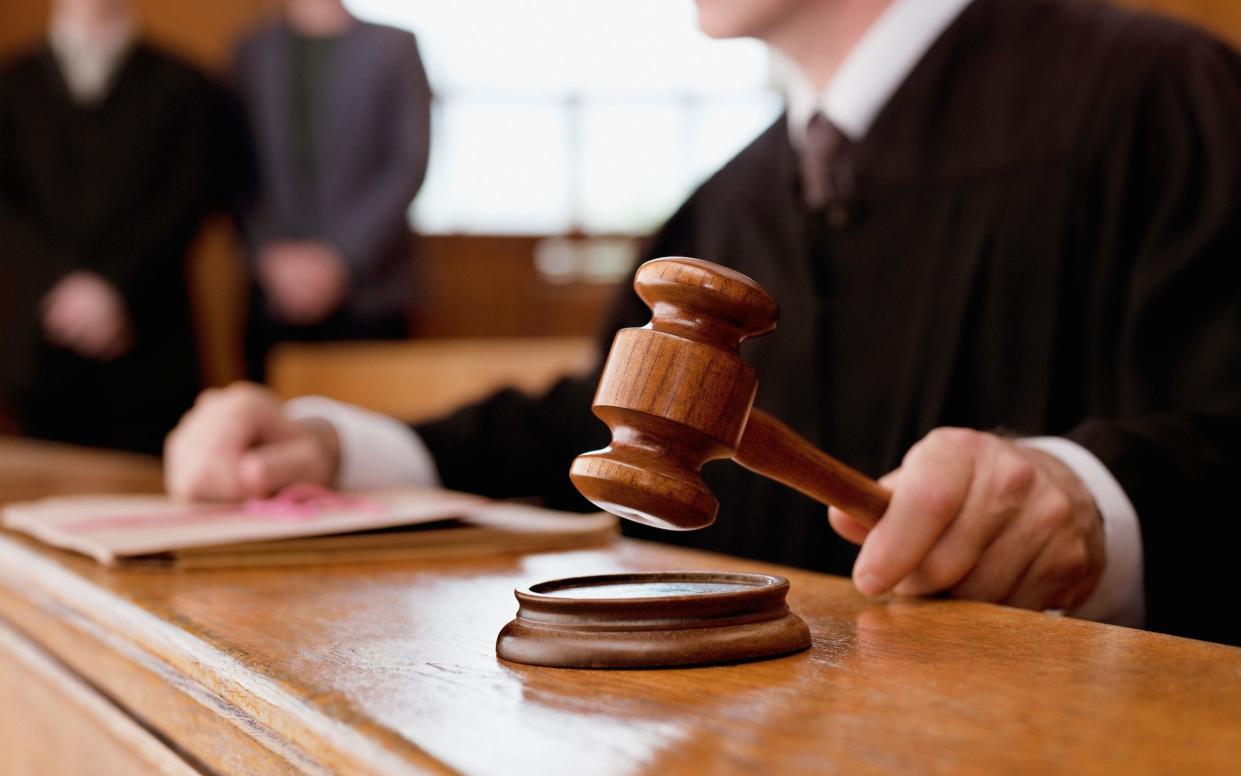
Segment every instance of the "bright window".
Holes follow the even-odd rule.
[[[357,17],[414,30],[436,95],[431,170],[413,209],[414,224],[423,233],[646,233],[659,224],[696,185],[765,128],[781,109],[765,47],[753,41],[711,41],[698,32],[690,0],[345,0]]]

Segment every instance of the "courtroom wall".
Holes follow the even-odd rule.
[[[432,300],[420,330],[434,336],[480,336],[562,334],[589,334],[595,330],[601,289],[543,288],[527,277],[530,271],[529,239],[469,235],[424,238],[422,248],[428,276],[446,297],[476,283],[478,265],[506,268],[501,276],[520,275],[522,283],[535,289],[524,302],[533,310],[570,309],[578,312],[565,320],[576,325],[570,330],[545,326],[519,330],[514,321],[544,320],[525,310],[517,299],[504,304],[482,296],[487,290],[474,289],[476,304],[455,304],[447,298]],[[191,265],[203,358],[210,383],[226,382],[240,374],[240,333],[245,280],[232,230],[219,220],[204,232]],[[277,6],[278,0],[135,0],[147,35],[221,75],[227,70],[233,46],[240,33]],[[1114,0],[1121,5],[1169,14],[1203,26],[1241,46],[1241,0]],[[0,0],[0,58],[43,35],[49,0]],[[493,311],[510,311],[508,317]]]
[[[232,47],[240,32],[250,26],[262,15],[271,11],[276,5],[275,0],[210,0],[206,3],[189,0],[135,0],[145,31],[154,39],[179,52],[205,67],[219,71],[227,67]],[[4,0],[0,5],[0,54],[39,38],[43,33],[47,16],[48,0]]]

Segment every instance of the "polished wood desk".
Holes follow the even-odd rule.
[[[12,534],[0,532],[0,773],[468,773],[472,774],[939,773],[1236,773],[1241,767],[1241,650],[994,606],[946,601],[867,601],[843,579],[628,540],[604,551],[274,570],[214,571],[179,574],[111,571]],[[514,586],[571,574],[649,569],[732,569],[783,573],[792,580],[791,603],[811,625],[815,643],[807,652],[767,662],[697,669],[621,672],[546,669],[499,662],[494,653],[494,636],[515,611]],[[0,440],[0,502],[62,492],[159,489],[159,471],[151,460]]]

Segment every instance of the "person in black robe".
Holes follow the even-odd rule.
[[[1232,266],[1241,251],[1241,59],[1223,43],[1173,22],[1073,0],[975,0],[938,36],[860,138],[843,145],[836,163],[849,179],[825,209],[808,211],[785,116],[697,190],[650,244],[646,256],[685,255],[714,261],[752,276],[781,303],[778,331],[742,346],[760,379],[756,404],[840,459],[875,477],[899,467],[906,452],[938,428],[956,426],[1025,437],[1048,435],[1074,440],[1104,464],[1129,498],[1140,522],[1146,628],[1241,645],[1241,621],[1227,613],[1238,586],[1228,534],[1231,477],[1241,466],[1241,284]],[[498,497],[539,496],[553,508],[588,509],[566,476],[573,457],[608,443],[608,430],[588,412],[599,373],[531,398],[510,390],[416,429],[444,486]],[[626,524],[627,534],[835,573],[848,573],[858,550],[833,532],[820,504],[729,463],[713,463],[703,473],[721,505],[717,523],[704,530],[677,534]],[[627,287],[620,295],[601,345],[606,349],[617,327],[645,325],[650,312]],[[189,466],[172,462],[169,481],[186,488]]]
[[[240,111],[221,90],[188,64],[136,38],[127,2],[56,2],[49,42],[15,58],[0,73],[0,287],[3,291],[3,385],[22,431],[35,437],[154,453],[161,449],[163,437],[189,407],[201,385],[185,275],[185,256],[202,220],[236,178],[220,171],[234,169],[238,143],[229,149],[220,138],[239,138]]]
[[[845,151],[853,168],[853,193],[830,218],[808,213],[799,203],[797,164],[783,118],[698,190],[654,239],[646,254],[698,256],[740,270],[767,288],[781,304],[780,329],[742,348],[759,375],[758,406],[782,419],[828,452],[876,477],[897,467],[908,449],[934,427],[953,426],[1068,437],[1085,446],[1109,467],[1135,506],[1143,532],[1148,628],[1238,643],[1241,629],[1218,608],[1238,591],[1228,548],[1215,537],[1231,517],[1230,480],[1241,465],[1241,291],[1233,265],[1241,252],[1241,62],[1226,46],[1175,24],[1077,3],[978,1],[943,34],[861,140]],[[541,495],[556,507],[585,508],[564,473],[575,455],[607,444],[608,430],[586,412],[598,380],[565,381],[538,401],[510,392],[419,428],[445,486],[494,496]],[[838,573],[849,571],[857,550],[834,534],[817,503],[732,464],[710,464],[704,478],[721,503],[719,520],[707,530],[677,534],[626,524],[631,535]],[[627,290],[607,330],[646,324],[651,313]]]

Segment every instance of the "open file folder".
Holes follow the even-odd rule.
[[[554,511],[442,490],[405,489],[343,494],[311,485],[296,485],[271,498],[230,505],[177,502],[162,496],[109,495],[56,497],[8,506],[3,510],[3,525],[57,547],[83,553],[108,566],[148,566],[178,569],[377,560],[501,552],[570,549],[608,544],[618,533],[617,519],[604,513],[582,515]]]

